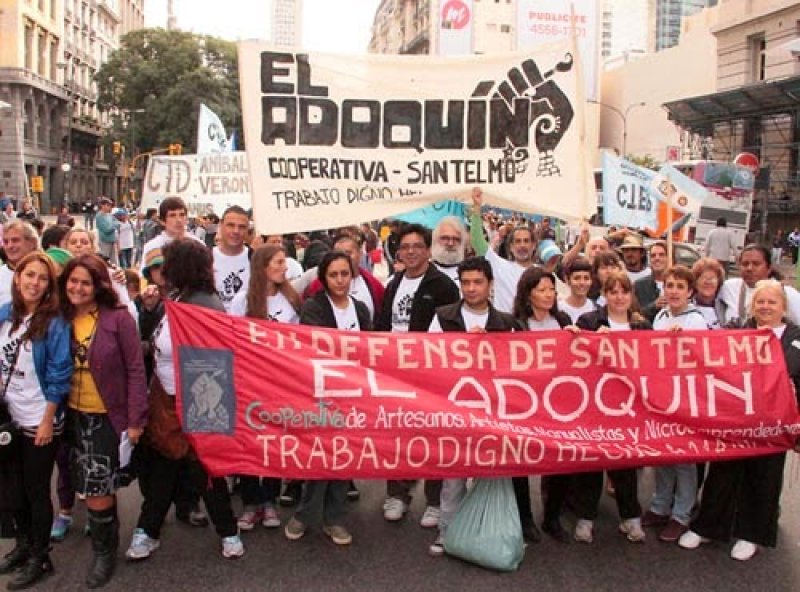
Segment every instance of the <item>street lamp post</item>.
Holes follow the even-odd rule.
[[[129,129],[129,145],[130,155],[129,157],[131,164],[136,156],[135,150],[136,140],[136,122],[135,115],[145,113],[147,109],[141,108],[137,109],[133,109],[127,110],[129,117],[128,125]],[[125,197],[126,205],[130,197],[130,178],[128,181],[127,192]],[[126,164],[126,171],[129,171]],[[126,176],[130,174],[130,172],[128,172]]]
[[[589,100],[588,102],[602,106],[614,112],[621,118],[623,126],[622,158],[624,158],[627,154],[627,118],[631,109],[638,107],[642,107],[646,106],[646,102],[641,102],[633,103],[627,106],[624,112],[618,108],[609,104],[593,100]]]
[[[68,96],[67,109],[67,137],[65,153],[65,160],[62,164],[61,168],[64,173],[63,182],[63,205],[69,208],[69,189],[70,173],[73,161],[72,156],[72,127],[73,105],[75,93],[72,87],[73,77],[71,71],[68,80],[67,73],[70,63],[58,63],[57,67],[64,70],[64,85]]]

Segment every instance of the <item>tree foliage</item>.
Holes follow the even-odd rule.
[[[653,156],[648,153],[643,156],[639,156],[629,155],[625,158],[631,162],[639,166],[653,170],[658,170],[661,165]]]
[[[128,146],[131,136],[128,127],[128,111],[144,109],[145,113],[137,113],[135,117],[135,143],[139,150],[162,148],[176,142],[183,144],[185,152],[194,152],[196,148],[197,121],[200,103],[204,103],[219,115],[228,132],[241,127],[241,115],[236,44],[219,38],[157,28],[134,30],[123,37],[120,46],[101,67],[96,76],[99,108],[112,111],[112,127],[108,140],[120,140]]]

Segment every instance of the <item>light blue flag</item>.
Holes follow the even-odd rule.
[[[414,210],[400,215],[394,216],[394,218],[408,223],[416,223],[421,224],[431,229],[435,227],[442,218],[449,216],[456,216],[466,220],[466,206],[461,202],[454,200],[443,200],[432,205]]]
[[[668,182],[676,188],[672,198],[672,207],[684,214],[690,214],[696,217],[705,198],[710,191],[669,164],[664,164],[658,172],[658,176],[652,184],[653,193],[663,201],[667,201],[666,192]]]
[[[616,225],[634,228],[657,228],[657,201],[651,191],[651,182],[656,176],[656,172],[636,165],[624,159],[605,152],[603,156],[603,216],[605,225]]]

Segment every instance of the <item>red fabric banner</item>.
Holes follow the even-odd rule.
[[[238,318],[184,304],[168,303],[167,308],[175,355],[179,415],[197,453],[212,475],[249,474],[295,478],[433,478],[561,473],[761,455],[789,449],[800,434],[800,417],[779,342],[770,331],[632,332],[606,334],[554,332],[409,334],[347,332]]]

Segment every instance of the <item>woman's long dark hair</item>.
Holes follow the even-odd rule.
[[[168,291],[175,292],[184,298],[196,293],[203,293],[212,294],[216,293],[213,271],[213,258],[211,250],[199,241],[188,238],[175,239],[163,247],[164,263],[162,267],[162,273],[166,283]]]
[[[513,316],[527,325],[527,321],[533,315],[533,311],[530,301],[530,294],[532,290],[536,288],[543,279],[549,278],[552,282],[554,289],[556,288],[556,279],[554,274],[546,271],[539,267],[534,266],[527,269],[522,275],[518,283],[513,308]],[[558,313],[557,296],[552,307],[548,312],[551,316],[555,317]]]
[[[57,276],[55,267],[51,259],[41,251],[35,251],[23,257],[16,267],[11,289],[12,301],[12,309],[11,313],[12,331],[17,330],[27,314],[21,293],[17,285],[18,278],[29,265],[37,262],[42,264],[48,269],[49,284],[36,310],[33,314],[27,330],[23,336],[23,340],[42,340],[46,335],[52,319],[59,315],[59,298],[57,286]]]
[[[267,300],[267,292],[269,281],[266,276],[265,270],[275,256],[281,253],[285,253],[285,249],[280,246],[269,245],[258,248],[253,255],[250,264],[250,273],[246,301],[246,316],[255,318],[268,319]],[[297,313],[300,309],[301,300],[290,281],[286,280],[277,286],[278,291],[285,296]]]
[[[108,267],[99,256],[92,254],[85,254],[68,261],[59,279],[59,291],[63,316],[68,320],[74,320],[77,311],[68,298],[66,290],[69,277],[76,268],[80,267],[86,270],[91,278],[94,290],[95,301],[98,307],[112,309],[120,306],[119,299],[111,283]]]

